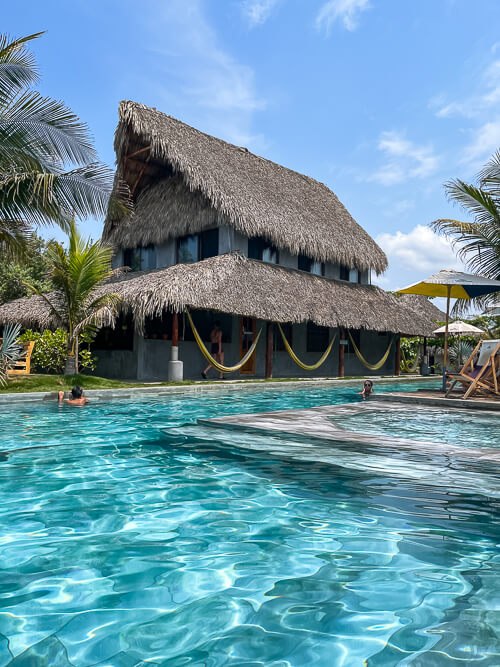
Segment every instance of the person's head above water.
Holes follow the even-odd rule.
[[[365,380],[363,386],[364,391],[371,392],[373,389],[373,382],[370,380]]]
[[[76,386],[72,388],[71,392],[70,392],[73,399],[79,399],[82,397],[83,393],[83,391],[81,387],[80,386]]]

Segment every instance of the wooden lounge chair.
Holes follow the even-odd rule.
[[[482,340],[476,347],[459,372],[455,374],[448,374],[447,376],[451,383],[446,393],[447,397],[458,382],[467,388],[464,394],[465,399],[476,393],[495,394],[500,396],[500,340]]]
[[[23,350],[21,357],[9,367],[8,372],[8,376],[25,375],[30,375],[30,366],[31,356],[34,346],[34,341],[26,341],[28,342],[21,343]]]

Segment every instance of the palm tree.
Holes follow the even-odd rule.
[[[453,219],[439,219],[430,224],[433,230],[448,237],[458,250],[457,255],[472,272],[494,279],[500,279],[500,149],[492,157],[479,174],[477,185],[466,183],[458,179],[447,182],[444,187],[450,201],[457,204],[473,218],[473,222],[464,222]],[[481,306],[498,299],[498,293],[472,301]],[[459,309],[464,310],[464,305],[460,304]]]
[[[39,80],[34,57],[25,45],[44,33],[37,33],[14,40],[0,33],[0,247],[15,253],[22,251],[27,235],[35,226],[55,223],[68,230],[72,218],[99,217],[105,215],[112,186],[112,171],[99,162],[86,125],[63,103],[42,96],[30,87]]]
[[[118,295],[113,293],[98,293],[98,289],[114,272],[111,267],[112,248],[99,241],[94,243],[81,237],[74,222],[69,223],[69,245],[67,251],[60,242],[50,241],[47,251],[47,260],[51,267],[50,276],[54,290],[47,294],[30,285],[31,290],[45,300],[55,318],[57,324],[67,331],[67,355],[64,374],[71,375],[77,373],[78,336],[86,328],[113,324],[116,316],[116,308],[120,300]]]

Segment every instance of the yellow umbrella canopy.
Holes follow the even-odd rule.
[[[472,274],[449,270],[442,270],[437,273],[419,282],[396,291],[399,293],[414,294],[419,294],[434,297],[446,297],[447,301],[444,350],[444,368],[446,370],[447,360],[450,298],[463,299],[470,299],[492,293],[500,292],[500,281],[495,280]]]
[[[480,276],[456,271],[446,270],[442,270],[437,273],[419,282],[404,288],[397,291],[400,293],[419,294],[434,297],[440,297],[460,299],[469,299],[495,292],[500,292],[500,281],[494,280]]]

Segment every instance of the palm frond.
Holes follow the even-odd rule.
[[[23,219],[26,223],[34,226],[55,223],[67,230],[69,219],[73,215],[81,220],[90,217],[102,217],[107,211],[112,184],[112,172],[107,166],[97,163],[61,174],[38,172],[30,172],[6,174],[4,179],[0,178],[0,216],[12,219]]]
[[[0,105],[3,105],[7,99],[21,89],[30,86],[38,80],[38,74],[33,54],[26,47],[27,42],[31,41],[41,36],[44,32],[39,32],[31,35],[16,39],[11,39],[7,34],[0,34]]]
[[[84,164],[95,161],[96,153],[86,125],[80,121],[77,115],[61,102],[45,97],[34,91],[28,91],[14,98],[0,116],[0,142],[9,142],[11,146],[21,151],[43,158],[54,156],[63,163],[68,161],[74,164]]]
[[[446,192],[450,201],[459,205],[465,211],[474,217],[476,223],[489,222],[495,221],[500,224],[500,215],[497,203],[489,193],[474,185],[464,183],[463,181],[457,179],[447,182],[445,185]]]

